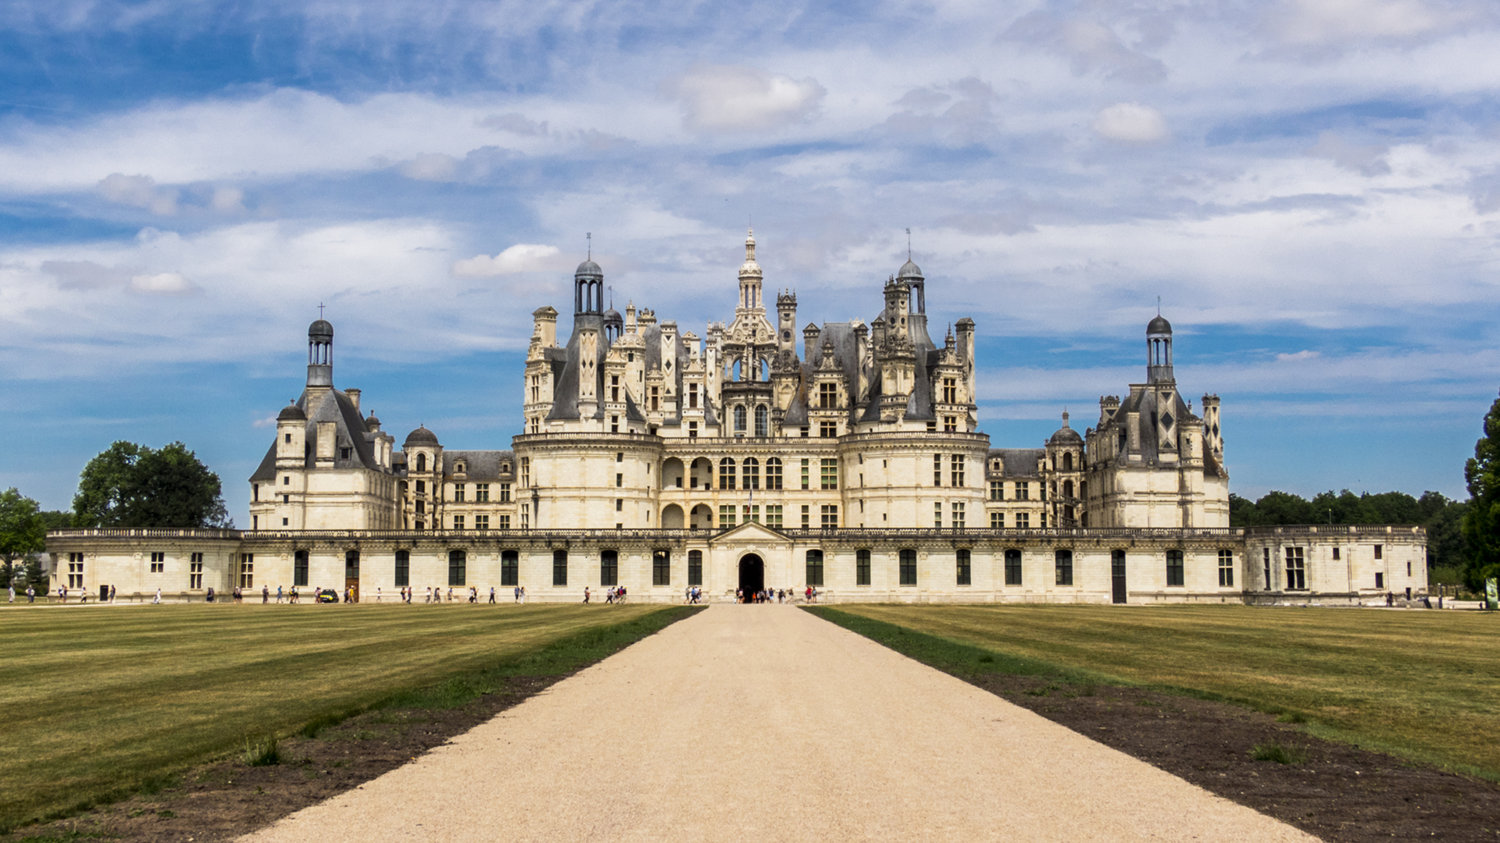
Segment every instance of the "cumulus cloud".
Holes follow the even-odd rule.
[[[1136,83],[1155,83],[1163,81],[1167,75],[1166,67],[1161,61],[1128,46],[1113,29],[1095,20],[1079,18],[1061,18],[1049,12],[1040,10],[1028,14],[1015,21],[1001,37],[1002,41],[1049,49],[1067,58],[1074,73],[1080,75],[1097,74],[1107,78]]]
[[[1331,160],[1340,167],[1368,176],[1386,175],[1392,171],[1387,159],[1389,147],[1382,145],[1363,145],[1350,142],[1334,132],[1322,132],[1316,143],[1306,151],[1310,156]]]
[[[100,181],[97,186],[99,193],[111,202],[147,209],[156,215],[171,215],[176,213],[179,193],[176,189],[158,186],[152,177],[141,175],[126,175],[115,171]]]
[[[218,187],[213,190],[208,204],[213,210],[223,213],[236,213],[245,211],[244,201],[245,195],[242,189],[232,187]]]
[[[683,116],[684,125],[696,131],[729,132],[771,129],[806,120],[816,113],[827,91],[814,79],[797,79],[740,66],[698,66],[667,85],[667,91],[678,100]]]
[[[439,153],[428,153],[416,157],[402,164],[399,169],[402,175],[415,180],[432,181],[451,181],[457,172],[459,161],[452,156]]]
[[[1400,39],[1412,38],[1450,27],[1470,16],[1464,11],[1447,6],[1441,7],[1423,0],[1287,0],[1269,12],[1270,27],[1283,42],[1298,46],[1317,46],[1352,40],[1377,38]]]
[[[130,279],[129,288],[132,292],[151,295],[182,295],[196,292],[199,288],[179,273],[171,272],[136,275]]]
[[[1161,113],[1153,108],[1135,103],[1119,103],[1103,109],[1097,114],[1091,128],[1100,136],[1113,141],[1138,144],[1146,144],[1158,142],[1167,138],[1168,134],[1166,123]]]
[[[455,262],[452,268],[453,274],[460,277],[494,277],[523,272],[558,268],[560,251],[556,246],[524,243],[512,245],[494,256],[479,255]]]
[[[963,144],[980,142],[998,131],[993,107],[1000,99],[990,84],[976,77],[967,77],[953,82],[911,89],[898,100],[895,104],[900,110],[888,119],[887,124],[892,129],[903,133],[944,137]]]

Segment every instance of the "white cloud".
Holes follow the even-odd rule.
[[[132,292],[154,295],[181,295],[196,292],[198,288],[179,273],[171,272],[132,276],[129,287]]]
[[[1301,46],[1320,45],[1356,39],[1386,38],[1401,39],[1424,35],[1454,25],[1470,16],[1448,4],[1442,6],[1421,0],[1287,0],[1271,12],[1271,22],[1275,32],[1286,43]]]
[[[141,175],[128,176],[117,172],[111,174],[100,180],[97,187],[101,195],[113,202],[146,209],[157,215],[171,215],[177,213],[178,191],[172,188],[158,187],[152,177]]]
[[[560,251],[556,246],[539,244],[515,244],[493,256],[479,255],[455,262],[452,269],[454,275],[461,277],[494,277],[523,272],[562,268],[558,259]]]
[[[439,153],[427,153],[416,157],[401,165],[400,172],[408,178],[426,181],[451,181],[457,172],[459,161],[452,156]]]
[[[1097,134],[1107,139],[1126,143],[1145,144],[1160,142],[1167,138],[1168,132],[1165,120],[1160,112],[1153,108],[1135,103],[1119,103],[1102,109],[1096,116],[1091,127]]]
[[[212,209],[221,213],[236,213],[245,211],[244,201],[245,195],[242,189],[232,187],[217,187],[212,192],[209,205]]]
[[[667,88],[678,100],[682,109],[684,125],[696,131],[729,132],[772,129],[809,119],[818,109],[827,91],[814,79],[797,79],[740,66],[705,66],[699,65],[670,83]]]

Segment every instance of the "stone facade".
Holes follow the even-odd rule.
[[[824,588],[845,599],[1063,601],[1357,599],[1372,588],[1426,589],[1421,531],[1298,532],[1300,557],[1260,533],[1228,529],[1228,483],[1217,395],[1204,395],[1200,417],[1176,390],[1170,323],[1158,315],[1147,327],[1147,378],[1121,398],[1101,397],[1098,426],[1079,433],[1068,420],[1039,448],[994,448],[977,426],[975,323],[959,318],[939,345],[929,337],[925,275],[910,259],[883,283],[874,320],[804,325],[799,354],[796,294],[783,290],[767,311],[753,232],[746,240],[733,319],[707,324],[702,338],[645,308],[605,309],[603,270],[589,258],[577,268],[571,334],[561,343],[554,307],[537,309],[522,376],[523,430],[506,450],[450,450],[425,426],[411,431],[399,449],[374,414],[361,415],[361,391],[333,386],[333,325],[321,319],[311,325],[304,394],[279,414],[275,439],[252,478],[251,529],[230,535],[53,534],[49,550],[83,557],[78,579],[130,591],[303,585],[372,588],[526,585],[537,598],[578,599],[584,586],[625,585],[637,594],[667,599],[693,584],[723,595],[745,587]],[[202,554],[201,582],[140,565],[143,554]],[[1267,578],[1264,551],[1278,559]]]

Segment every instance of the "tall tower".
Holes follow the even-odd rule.
[[[1148,356],[1148,383],[1168,383],[1175,381],[1172,359],[1172,329],[1169,321],[1158,314],[1148,323],[1147,330]]]
[[[308,336],[309,357],[306,386],[332,388],[332,367],[333,327],[330,322],[320,318],[309,325]]]
[[[746,258],[739,271],[739,299],[736,311],[737,316],[745,312],[763,311],[762,292],[763,273],[756,259],[755,250],[756,244],[752,228],[747,231],[747,237],[745,242]]]

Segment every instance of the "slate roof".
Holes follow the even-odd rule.
[[[312,397],[306,389],[294,405],[306,416],[304,468],[313,469],[317,450],[318,422],[334,422],[335,429],[334,467],[342,469],[352,468],[379,469],[375,459],[372,440],[364,420],[350,398],[341,390],[318,388]],[[255,481],[275,480],[276,443],[275,439],[250,480]],[[344,457],[342,449],[346,446],[350,447],[350,457]]]

